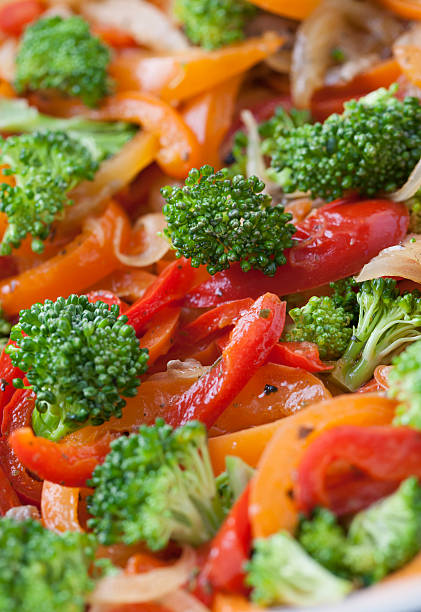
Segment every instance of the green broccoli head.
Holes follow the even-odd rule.
[[[107,67],[110,61],[110,53],[107,47],[97,38],[91,35],[88,22],[75,15],[64,19],[57,15],[39,20],[26,28],[16,58],[16,75],[14,84],[18,93],[22,94],[29,91],[54,92],[67,96],[80,97],[87,106],[95,106],[111,91],[111,82],[107,74]]]
[[[418,234],[421,233],[421,191],[418,191],[413,197],[406,201],[407,206],[409,211],[409,226],[408,230],[409,232]]]
[[[304,307],[290,309],[289,314],[295,324],[286,330],[284,337],[286,341],[297,342],[307,341],[317,344],[321,358],[328,360],[338,359],[345,351],[352,336],[352,329],[350,325],[351,315],[340,306],[335,306],[333,299],[327,296],[313,296]]]
[[[330,283],[330,287],[332,291],[331,298],[336,308],[337,307],[342,307],[351,317],[351,323],[356,325],[359,315],[359,307],[357,299],[357,294],[358,284],[353,277],[348,277],[343,279]]]
[[[200,545],[214,536],[224,516],[224,509],[218,494],[208,451],[206,429],[201,423],[193,421],[177,429],[173,429],[159,418],[153,426],[142,426],[137,434],[120,438],[112,442],[111,449],[104,462],[95,469],[90,485],[95,488],[88,504],[89,511],[93,517],[89,523],[101,542],[107,544],[122,541],[128,545],[142,540],[152,550],[163,549],[171,539],[180,544]]]
[[[219,495],[222,501],[226,515],[234,503],[240,496],[255,473],[254,469],[239,457],[235,456],[225,456],[225,463],[226,469],[216,479],[216,483]]]
[[[116,122],[100,121],[86,119],[80,116],[76,116],[68,118],[58,118],[42,114],[34,107],[29,105],[27,101],[23,99],[0,98],[0,129],[2,133],[30,133],[43,130],[64,132],[73,139],[77,141],[89,151],[95,161],[100,162],[118,153],[121,149],[134,135],[137,131],[137,127],[131,124],[120,121]]]
[[[421,338],[421,299],[416,292],[400,295],[396,281],[392,279],[379,278],[362,283],[357,294],[357,299],[359,306],[359,317],[357,325],[353,329],[353,333],[347,348],[332,374],[335,381],[353,392],[371,378],[377,365],[390,363],[394,355],[408,344]]]
[[[8,518],[0,518],[0,610],[27,612],[36,609],[46,612],[81,612],[85,610],[87,596],[94,586],[94,582],[89,575],[89,569],[93,562],[96,546],[94,537],[85,533],[71,532],[60,534],[45,529],[39,522],[32,520],[18,522]]]
[[[11,325],[5,316],[3,312],[0,306],[0,354],[8,342],[11,329]]]
[[[357,514],[351,522],[348,534],[348,544],[344,551],[346,565],[352,575],[359,576],[366,585],[380,580],[389,573],[403,566],[416,555],[421,548],[421,488],[416,478],[412,477],[404,481],[396,492]]]
[[[35,304],[30,309],[21,311],[18,323],[12,328],[11,337],[18,345],[6,347],[13,364],[26,373],[27,381],[37,396],[32,424],[36,434],[56,441],[68,433],[89,424],[98,426],[113,416],[119,418],[126,403],[123,398],[135,396],[140,383],[139,376],[145,372],[148,357],[146,349],[141,349],[133,327],[127,323],[127,316],[119,316],[118,305],[110,306],[102,302],[90,303],[86,296],[71,295],[67,298],[59,298],[54,302],[47,299],[44,304]],[[17,378],[14,386],[22,386],[23,382]]]
[[[421,548],[421,488],[416,478],[412,477],[404,481],[396,492],[357,514],[350,523],[348,533],[338,524],[335,516],[325,508],[316,510],[311,520],[304,519],[299,523],[298,538],[300,543],[312,557],[326,568],[339,576],[364,584],[370,584],[380,580],[390,573],[406,564]]]
[[[23,239],[29,234],[32,238],[32,249],[36,252],[42,252],[44,248],[43,240],[47,238],[52,224],[65,207],[71,205],[72,201],[67,196],[68,192],[83,180],[92,180],[98,166],[86,148],[63,132],[37,131],[31,134],[10,137],[1,141],[0,163],[6,165],[2,175],[12,175],[15,181],[15,187],[5,183],[0,183],[0,211],[8,216],[8,227],[3,237],[0,249],[0,255],[9,255],[13,248],[19,247]]]
[[[408,426],[421,430],[421,339],[408,347],[393,360],[393,367],[388,376],[389,387],[388,394],[391,397],[397,399],[399,403],[394,421],[394,424]]]
[[[210,50],[242,40],[244,36],[244,30],[249,19],[255,15],[257,11],[256,7],[245,0],[175,0],[174,11],[176,17],[183,25],[187,36],[193,43]]]
[[[272,160],[272,166],[279,174],[279,181],[287,193],[298,191],[310,192],[313,198],[319,197],[329,201],[339,198],[350,189],[366,196],[373,196],[381,191],[391,192],[403,185],[421,156],[421,106],[418,98],[406,97],[402,102],[393,96],[394,90],[380,89],[359,100],[346,102],[343,115],[332,114],[324,123],[307,124],[297,128],[280,130]]]
[[[247,565],[247,583],[252,589],[252,600],[261,605],[267,606],[287,604],[297,606],[307,606],[332,603],[345,597],[353,587],[351,583],[332,574],[308,555],[296,540],[288,532],[280,532],[267,539],[259,539],[254,542],[254,553],[251,560]]]
[[[325,508],[316,508],[311,518],[301,517],[298,529],[297,538],[302,547],[320,564],[333,573],[345,578],[350,578],[348,570],[344,565],[344,551],[347,543],[345,531],[338,523],[335,515]]]
[[[200,170],[194,169],[190,171],[184,187],[165,187],[161,191],[167,203],[163,209],[167,222],[167,228],[163,231],[176,251],[176,257],[183,256],[190,259],[192,266],[197,267],[205,263],[210,274],[229,268],[231,262],[239,262],[243,270],[258,269],[268,275],[273,275],[278,267],[287,262],[283,251],[293,245],[292,236],[297,230],[290,222],[292,217],[280,204],[272,206],[270,196],[263,194],[264,184],[256,176],[246,179],[240,175],[228,180],[226,169],[216,172],[209,166],[203,166]]]

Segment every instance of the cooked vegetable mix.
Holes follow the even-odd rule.
[[[257,608],[322,606],[326,611],[334,604],[374,584],[421,574],[421,112],[420,10],[404,0],[308,0],[295,3],[266,0],[86,0],[6,0],[0,10],[0,611],[128,612],[255,612]]]

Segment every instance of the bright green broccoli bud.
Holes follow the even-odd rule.
[[[297,538],[301,545],[310,555],[314,559],[330,571],[335,574],[345,578],[349,578],[349,574],[348,570],[344,565],[344,552],[347,541],[345,531],[337,522],[335,515],[325,508],[316,508],[311,519],[301,518],[298,529]]]
[[[296,540],[287,532],[280,532],[267,539],[261,539],[254,542],[255,549],[251,560],[247,565],[247,584],[252,587],[252,600],[261,605],[267,606],[287,604],[297,606],[307,606],[332,603],[342,599],[351,591],[352,587],[351,583],[333,575],[309,556]]]
[[[394,494],[369,507],[368,509],[358,513],[352,521],[348,533],[348,545],[345,550],[345,562],[351,574],[360,577],[366,585],[380,580],[389,573],[403,566],[415,556],[421,548],[421,488],[417,479],[412,477],[405,480]]]
[[[414,343],[408,347],[393,360],[394,367],[391,370],[388,376],[389,387],[388,394],[389,396],[398,400],[399,404],[397,408],[394,424],[408,426],[421,430],[421,340]]]
[[[8,342],[11,329],[11,325],[4,315],[1,306],[0,309],[0,353]]]
[[[111,91],[111,82],[107,74],[107,68],[110,61],[110,51],[98,38],[91,35],[88,23],[80,17],[74,16],[63,19],[59,15],[38,20],[26,28],[16,58],[16,75],[14,84],[17,92],[21,94],[31,91],[49,92],[53,91],[66,96],[80,97],[87,106],[95,106]]]
[[[0,610],[27,612],[36,609],[46,612],[85,612],[87,597],[94,587],[94,581],[90,578],[89,571],[93,563],[96,546],[94,537],[85,533],[71,532],[60,534],[45,529],[39,522],[32,520],[18,522],[8,518],[0,518]]]
[[[36,252],[42,252],[44,248],[43,242],[48,236],[52,224],[65,207],[71,205],[71,201],[66,194],[82,180],[92,180],[98,166],[86,148],[63,132],[40,131],[19,136],[13,136],[1,141],[0,163],[7,165],[7,169],[3,169],[3,175],[13,175],[16,183],[13,187],[6,183],[0,183],[0,211],[8,216],[8,226],[3,238],[0,249],[0,255],[9,255],[13,248],[18,248],[27,235],[32,236],[32,249]]]
[[[244,30],[247,23],[257,12],[256,7],[245,0],[175,0],[174,10],[176,18],[183,24],[187,37],[194,43],[206,49],[214,49],[244,39]]]
[[[421,156],[421,105],[417,98],[408,97],[401,101],[394,97],[394,90],[380,89],[359,100],[345,103],[345,112],[341,115],[333,114],[323,123],[309,124],[293,129],[283,129],[277,139],[272,165],[279,174],[281,185],[287,193],[298,191],[311,193],[312,197],[319,197],[329,201],[339,198],[350,189],[366,196],[373,196],[380,192],[392,192],[404,184]]]
[[[226,470],[216,478],[218,492],[227,514],[234,503],[240,496],[255,473],[255,470],[240,458],[235,456],[226,456],[225,461]]]
[[[123,398],[135,396],[140,383],[139,376],[145,372],[148,357],[146,349],[140,349],[133,327],[127,323],[127,316],[119,316],[119,309],[117,305],[110,306],[102,302],[90,303],[86,296],[71,295],[67,298],[59,298],[54,302],[47,299],[44,304],[35,304],[28,310],[21,310],[18,323],[12,328],[11,337],[17,345],[6,348],[13,364],[25,372],[29,385],[37,395],[31,424],[36,434],[57,441],[68,433],[89,424],[99,425],[113,417],[120,418],[126,402]]]
[[[120,438],[112,442],[111,449],[104,462],[95,469],[90,485],[95,488],[88,504],[90,514],[94,517],[88,522],[101,542],[107,544],[121,541],[127,544],[143,541],[152,550],[163,549],[171,539],[180,544],[199,545],[211,539],[218,529],[224,516],[224,509],[218,494],[207,445],[206,428],[200,423],[194,421],[174,430],[159,418],[154,426],[142,426],[137,434]]]
[[[297,342],[307,341],[317,344],[321,358],[327,360],[338,359],[345,351],[352,335],[352,329],[350,325],[351,315],[340,306],[336,306],[331,298],[327,296],[313,296],[304,307],[291,309],[289,314],[295,324],[286,330],[284,337],[286,341]]]
[[[331,298],[336,307],[342,307],[346,312],[350,314],[352,324],[356,324],[359,316],[359,307],[357,299],[357,292],[358,284],[353,277],[348,277],[343,279],[330,283],[330,287],[332,290]]]
[[[26,100],[20,99],[0,98],[0,129],[2,133],[30,133],[41,130],[64,132],[73,139],[77,141],[87,149],[95,160],[99,162],[118,153],[121,149],[134,135],[138,131],[136,126],[123,122],[113,122],[95,121],[77,116],[63,119],[42,114],[34,107],[29,106]]]
[[[357,325],[353,329],[353,333],[347,348],[332,374],[334,380],[349,390],[354,391],[371,378],[377,365],[390,363],[396,352],[415,340],[421,338],[421,299],[416,292],[399,295],[399,291],[395,280],[381,278],[363,282],[357,295],[359,307],[359,317]]]
[[[290,223],[292,216],[284,211],[284,207],[279,204],[272,206],[270,196],[263,194],[264,184],[256,176],[246,179],[240,175],[228,180],[226,169],[216,172],[209,166],[203,166],[200,170],[194,169],[190,171],[184,187],[165,187],[161,191],[167,203],[163,209],[167,222],[167,228],[163,231],[176,251],[176,256],[190,258],[193,268],[205,263],[210,274],[229,268],[231,262],[239,262],[243,270],[257,269],[268,275],[273,275],[278,267],[287,262],[283,251],[293,245],[292,236],[297,229]]]

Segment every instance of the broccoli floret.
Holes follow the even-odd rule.
[[[217,487],[219,495],[223,503],[226,514],[230,510],[235,501],[239,498],[242,493],[255,472],[255,470],[240,458],[235,456],[226,456],[225,461],[226,470],[216,478]]]
[[[2,309],[0,305],[0,354],[8,342],[11,329],[11,325],[5,316]]]
[[[355,325],[358,321],[359,313],[359,307],[357,299],[357,292],[358,284],[353,277],[349,277],[330,283],[330,287],[332,291],[331,298],[336,308],[337,307],[342,307],[351,317],[351,323]]]
[[[418,553],[421,547],[421,488],[416,477],[411,477],[404,481],[395,493],[357,514],[351,523],[348,534],[348,545],[345,550],[345,563],[348,567],[351,574],[360,577],[366,585],[380,580],[389,573],[403,566]]]
[[[203,166],[200,170],[194,169],[190,171],[184,187],[165,187],[161,191],[167,203],[163,210],[168,225],[164,232],[176,252],[176,256],[190,258],[193,268],[205,263],[210,274],[229,268],[231,262],[238,261],[245,272],[253,268],[260,270],[268,275],[273,275],[278,267],[287,262],[283,251],[293,245],[292,236],[297,229],[290,223],[292,216],[284,211],[284,207],[279,204],[272,206],[270,196],[263,194],[264,184],[256,176],[246,179],[240,175],[228,180],[226,169],[216,172],[209,166]]]
[[[37,395],[32,420],[33,428],[36,434],[56,441],[67,434],[88,424],[99,425],[113,417],[120,418],[126,402],[123,398],[135,396],[140,383],[139,376],[146,371],[147,349],[141,349],[133,327],[127,323],[127,316],[119,316],[118,305],[110,306],[102,302],[90,303],[86,296],[71,295],[67,299],[60,297],[56,301],[46,300],[44,304],[35,304],[29,309],[20,311],[19,322],[12,328],[11,337],[17,345],[6,348],[13,364],[25,372],[29,385]],[[19,378],[13,382],[18,387],[24,384]]]
[[[176,18],[183,24],[187,37],[194,43],[206,49],[213,49],[239,41],[244,38],[244,30],[247,23],[257,12],[256,6],[244,0],[175,0],[174,11]]]
[[[252,600],[261,605],[268,606],[286,604],[297,606],[305,606],[332,603],[341,599],[347,595],[353,587],[351,583],[332,574],[308,555],[296,540],[288,532],[280,532],[267,539],[259,539],[254,542],[254,553],[251,560],[247,565],[247,584],[253,588],[252,595]]]
[[[96,546],[94,537],[85,533],[71,532],[60,534],[47,530],[38,522],[30,519],[20,522],[7,518],[0,518],[0,610],[27,612],[36,609],[46,612],[84,612],[87,595],[93,590],[94,582],[89,575],[89,570],[93,562]]]
[[[332,374],[334,381],[353,392],[370,379],[377,365],[390,363],[394,355],[406,345],[421,338],[421,299],[416,292],[399,295],[396,280],[380,278],[362,283],[357,296],[359,307],[359,317],[357,325],[353,329],[353,333],[350,341],[342,357],[338,362]]]
[[[405,565],[421,549],[421,488],[416,478],[412,477],[404,481],[395,493],[372,505],[366,510],[359,512],[353,519],[346,535],[344,529],[338,524],[335,516],[326,509],[318,509],[311,520],[301,520],[297,538],[301,544],[312,557],[335,574],[366,585],[381,580],[389,573]]]
[[[224,516],[224,508],[218,494],[207,445],[206,429],[202,423],[192,421],[176,430],[158,418],[154,426],[142,426],[137,434],[120,438],[112,442],[111,449],[104,462],[95,469],[90,485],[95,490],[88,503],[89,512],[93,517],[89,523],[101,542],[107,544],[122,541],[128,545],[143,540],[151,550],[163,549],[171,539],[180,544],[200,545],[214,536]]]
[[[343,115],[333,114],[323,123],[308,124],[294,129],[284,129],[277,139],[272,165],[278,173],[278,181],[287,193],[298,191],[311,193],[313,198],[319,197],[329,201],[339,198],[350,189],[366,196],[373,196],[381,191],[392,192],[404,184],[421,156],[421,107],[419,99],[407,97],[402,102],[394,97],[394,88],[388,90],[380,89],[359,100],[346,102]]]
[[[26,28],[16,56],[16,74],[14,84],[17,92],[21,94],[31,91],[54,92],[67,96],[80,97],[87,106],[96,106],[111,90],[111,81],[107,74],[107,68],[110,61],[110,51],[98,38],[91,35],[88,23],[78,15],[63,19],[57,15],[39,20]]]
[[[336,306],[331,298],[327,296],[312,296],[304,307],[290,309],[289,314],[295,324],[288,328],[284,335],[285,341],[298,342],[307,341],[317,344],[321,358],[327,360],[338,359],[345,351],[352,336],[351,315],[340,306]]]
[[[388,376],[389,387],[388,394],[389,396],[398,400],[399,404],[397,408],[394,424],[408,426],[421,430],[421,340],[407,347],[404,351],[394,358],[393,362],[394,366],[391,370]]]
[[[29,106],[26,100],[21,99],[1,98],[0,103],[0,129],[2,133],[29,133],[41,130],[57,131],[64,132],[73,139],[79,141],[81,145],[85,146],[95,160],[99,162],[119,152],[124,145],[133,137],[137,130],[137,126],[124,122],[108,122],[85,119],[79,116],[63,119],[42,114],[34,107]]]
[[[18,247],[27,235],[32,236],[32,249],[36,252],[42,252],[44,248],[43,240],[47,238],[53,222],[66,206],[73,203],[66,194],[82,180],[92,180],[98,165],[86,148],[63,132],[38,131],[31,134],[24,134],[20,136],[13,136],[1,141],[0,163],[6,166],[2,171],[3,175],[13,175],[15,186],[4,183],[0,183],[0,211],[8,216],[8,225],[0,247],[0,255],[9,255],[13,249]]]
[[[344,565],[344,552],[347,541],[345,531],[338,523],[335,515],[325,508],[316,508],[311,519],[301,517],[297,534],[297,539],[306,551],[319,563],[331,572],[344,578],[350,578],[348,570]]]
[[[421,191],[418,191],[413,197],[406,201],[406,204],[409,210],[409,226],[408,231],[415,234],[421,233]]]

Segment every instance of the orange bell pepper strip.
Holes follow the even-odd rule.
[[[252,529],[254,537],[267,537],[282,529],[293,531],[298,522],[298,509],[292,496],[296,471],[305,452],[315,438],[323,432],[337,426],[347,424],[366,426],[387,424],[392,421],[396,405],[395,401],[373,394],[351,394],[333,398],[316,404],[281,421],[276,432],[261,457],[256,474],[252,482],[250,500]]]
[[[0,515],[4,516],[8,510],[14,507],[21,505],[16,493],[13,488],[2,467],[0,467]]]
[[[72,531],[82,532],[83,530],[79,522],[78,516],[79,494],[79,488],[64,487],[59,484],[44,480],[42,489],[41,504],[41,514],[43,523],[46,528],[53,531],[63,532]]]
[[[197,167],[200,161],[200,148],[196,136],[177,111],[164,101],[147,93],[136,91],[129,91],[120,93],[107,99],[100,109],[92,111],[87,115],[95,119],[108,120],[121,120],[139,124],[146,130],[159,138],[160,148],[156,156],[156,160],[164,172],[173,178],[184,178],[192,167]]]
[[[149,354],[148,365],[150,366],[161,356],[167,353],[173,341],[178,324],[181,311],[181,307],[167,307],[159,312],[151,319],[146,332],[140,341],[141,347],[148,349]]]
[[[83,487],[90,478],[96,466],[103,461],[109,450],[111,435],[106,435],[95,444],[84,446],[75,446],[65,442],[57,443],[41,437],[36,437],[29,427],[24,427],[10,433],[9,444],[18,458],[27,469],[35,474],[40,478],[69,487]]]
[[[248,601],[245,597],[237,595],[230,595],[220,593],[216,595],[212,608],[212,612],[263,612],[263,609],[252,603]]]
[[[300,0],[297,2],[291,2],[291,0],[250,0],[251,3],[269,12],[294,19],[301,20],[306,19],[319,4],[321,0]]]
[[[200,94],[187,102],[181,112],[185,121],[195,134],[199,142],[203,156],[199,164],[201,166],[206,163],[219,170],[222,166],[220,148],[227,133],[232,125],[238,91],[241,81],[241,76],[236,76],[217,86],[210,91]]]
[[[171,55],[152,56],[141,51],[126,51],[119,54],[111,64],[110,71],[122,91],[137,90],[152,93],[168,103],[175,103],[183,101],[209,90],[233,77],[243,73],[267,57],[275,53],[284,41],[281,37],[273,33],[267,33],[259,37],[253,38],[209,52],[194,48],[185,52]]]
[[[123,224],[123,230],[121,236],[121,244],[126,244],[130,230],[129,221],[124,211],[115,203],[111,202],[102,216],[91,224],[86,224],[86,230],[57,255],[44,263],[19,275],[8,278],[0,282],[0,299],[4,312],[10,316],[17,314],[22,308],[30,308],[32,304],[45,300],[80,292],[118,268],[120,264],[114,253],[113,242],[116,230]]]
[[[377,0],[377,2],[386,8],[392,11],[401,17],[405,19],[416,20],[421,20],[421,6],[419,0]]]

